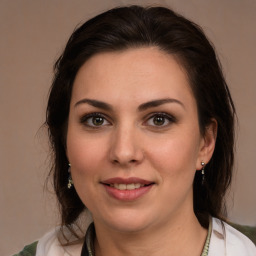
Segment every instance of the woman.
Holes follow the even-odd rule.
[[[63,53],[55,64],[55,75],[50,94],[47,111],[47,124],[54,157],[52,169],[55,190],[60,206],[62,221],[62,227],[45,235],[37,244],[36,255],[94,255],[98,256],[111,255],[186,255],[194,256],[205,255],[255,255],[256,249],[251,241],[224,222],[226,216],[224,197],[232,179],[235,109],[214,50],[202,31],[197,25],[168,9],[159,7],[149,8],[132,6],[113,9],[90,20],[77,29],[71,36]],[[87,230],[76,228],[86,208],[91,213],[93,222]]]

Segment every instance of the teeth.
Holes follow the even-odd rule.
[[[141,187],[141,184],[137,183],[135,184],[135,188],[137,188]],[[144,186],[144,185],[143,184],[143,186]]]
[[[124,184],[119,184],[118,186],[120,190],[125,190],[126,189],[126,185]]]
[[[110,186],[120,190],[132,190],[137,189],[144,186],[144,184],[136,183],[135,185],[134,183],[128,184],[118,184],[114,183],[116,184],[110,184]]]
[[[135,189],[135,184],[127,184],[126,187],[127,190],[130,190]]]

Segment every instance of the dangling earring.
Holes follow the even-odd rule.
[[[205,180],[205,163],[202,161],[201,163],[202,167],[201,171],[202,177],[202,186],[204,184]]]
[[[67,187],[69,188],[67,189],[71,189],[74,183],[73,182],[71,175],[71,170],[70,172],[71,167],[70,163],[69,165],[68,172],[69,174]]]

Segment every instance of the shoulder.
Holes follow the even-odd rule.
[[[69,231],[66,227],[61,228],[57,227],[44,235],[38,242],[36,256],[60,256],[67,255],[80,256],[82,245],[82,243],[77,241],[77,237],[76,237],[71,233]],[[71,244],[68,245],[64,245],[67,241]]]
[[[226,231],[226,240],[227,246],[231,252],[237,252],[240,248],[241,252],[248,253],[248,255],[256,255],[256,248],[252,241],[246,236],[239,231],[228,224],[226,223],[224,223]]]
[[[213,227],[212,225],[212,234],[210,246],[209,251],[211,254],[209,252],[209,256],[214,255],[219,255],[216,253],[223,253],[225,252],[227,256],[238,256],[242,255],[251,256],[255,256],[256,254],[256,248],[252,241],[247,237],[236,229],[231,226],[228,224],[218,219],[214,218],[212,220]]]
[[[256,226],[251,226],[241,225],[233,223],[227,223],[245,235],[256,245]]]
[[[64,229],[64,237],[68,239],[70,241],[70,245],[64,245],[64,247],[60,241],[60,235],[61,235],[59,226],[47,233],[41,238],[38,241],[26,246],[25,246],[23,250],[17,254],[13,255],[14,256],[60,256],[67,255],[80,256],[81,252],[82,244],[83,243],[75,242],[76,237],[73,237],[68,231]]]

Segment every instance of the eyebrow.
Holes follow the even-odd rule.
[[[170,98],[162,98],[164,99],[159,99],[150,101],[139,105],[138,110],[141,112],[153,107],[155,107],[168,103],[176,103],[180,105],[184,108],[185,108],[183,103],[180,101],[176,99]],[[90,99],[83,99],[79,101],[74,105],[76,107],[81,104],[88,104],[94,107],[102,109],[109,111],[113,111],[113,107],[109,104],[101,101]]]
[[[149,108],[155,107],[168,103],[176,103],[180,105],[184,108],[185,108],[183,103],[180,101],[176,99],[170,98],[163,98],[165,99],[160,99],[154,100],[141,104],[138,108],[139,111],[144,111],[148,109]]]
[[[79,101],[74,105],[76,107],[81,104],[85,104],[86,103],[97,108],[103,109],[108,111],[112,111],[113,110],[112,106],[107,103],[101,101],[90,99],[83,99]]]

